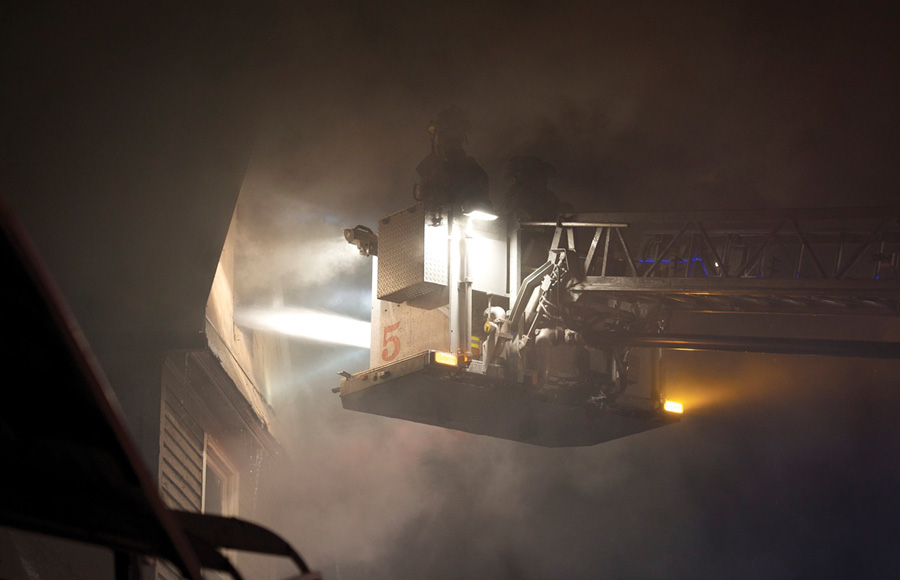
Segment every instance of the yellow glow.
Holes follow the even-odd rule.
[[[679,414],[683,413],[683,407],[681,403],[666,400],[664,404],[664,410],[670,412],[675,413],[679,413]]]
[[[434,352],[434,362],[441,364],[456,367],[458,362],[456,356],[450,353],[442,352]]]

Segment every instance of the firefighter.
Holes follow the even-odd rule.
[[[548,179],[554,175],[554,168],[548,163],[536,157],[530,156],[515,156],[508,162],[506,175],[511,183],[501,207],[501,214],[507,217],[511,223],[535,221],[544,222],[555,222],[561,214],[573,212],[571,205],[562,203],[553,192],[548,189]],[[547,260],[547,252],[553,240],[552,230],[539,229],[537,230],[524,230],[521,234],[521,246],[523,273],[528,274]]]
[[[512,182],[506,193],[501,209],[502,214],[519,221],[555,221],[560,214],[573,211],[570,205],[561,203],[555,194],[548,189],[548,180],[556,173],[552,166],[539,158],[531,156],[514,156],[508,163],[506,177]]]
[[[474,158],[467,156],[463,147],[467,142],[467,135],[469,128],[468,120],[459,108],[453,106],[440,112],[429,128],[432,141],[432,152],[416,166],[421,179],[414,192],[415,199],[434,205],[450,205],[491,209],[487,174]]]

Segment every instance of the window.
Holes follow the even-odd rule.
[[[203,513],[227,516],[238,516],[238,472],[222,453],[220,447],[208,434],[205,439],[202,506]]]

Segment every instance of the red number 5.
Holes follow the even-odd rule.
[[[390,361],[396,358],[400,351],[400,341],[398,336],[388,336],[399,328],[400,322],[390,325],[384,327],[383,340],[383,348],[381,356],[384,361]],[[390,353],[388,347],[389,344],[393,346],[393,349]]]

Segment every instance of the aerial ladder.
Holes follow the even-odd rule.
[[[900,306],[900,207],[632,213],[579,213],[560,216],[554,223],[477,219],[480,213],[419,203],[379,220],[377,233],[362,226],[344,231],[346,239],[374,260],[371,369],[355,374],[345,373],[338,390],[344,408],[544,446],[589,446],[678,421],[683,409],[665,397],[663,354],[666,349],[731,351],[884,358],[900,358],[900,343],[893,339]],[[802,324],[779,325],[775,334],[741,334],[747,320],[767,318],[774,321],[827,320],[871,323],[870,332],[847,337],[839,323],[813,337],[801,334]]]

